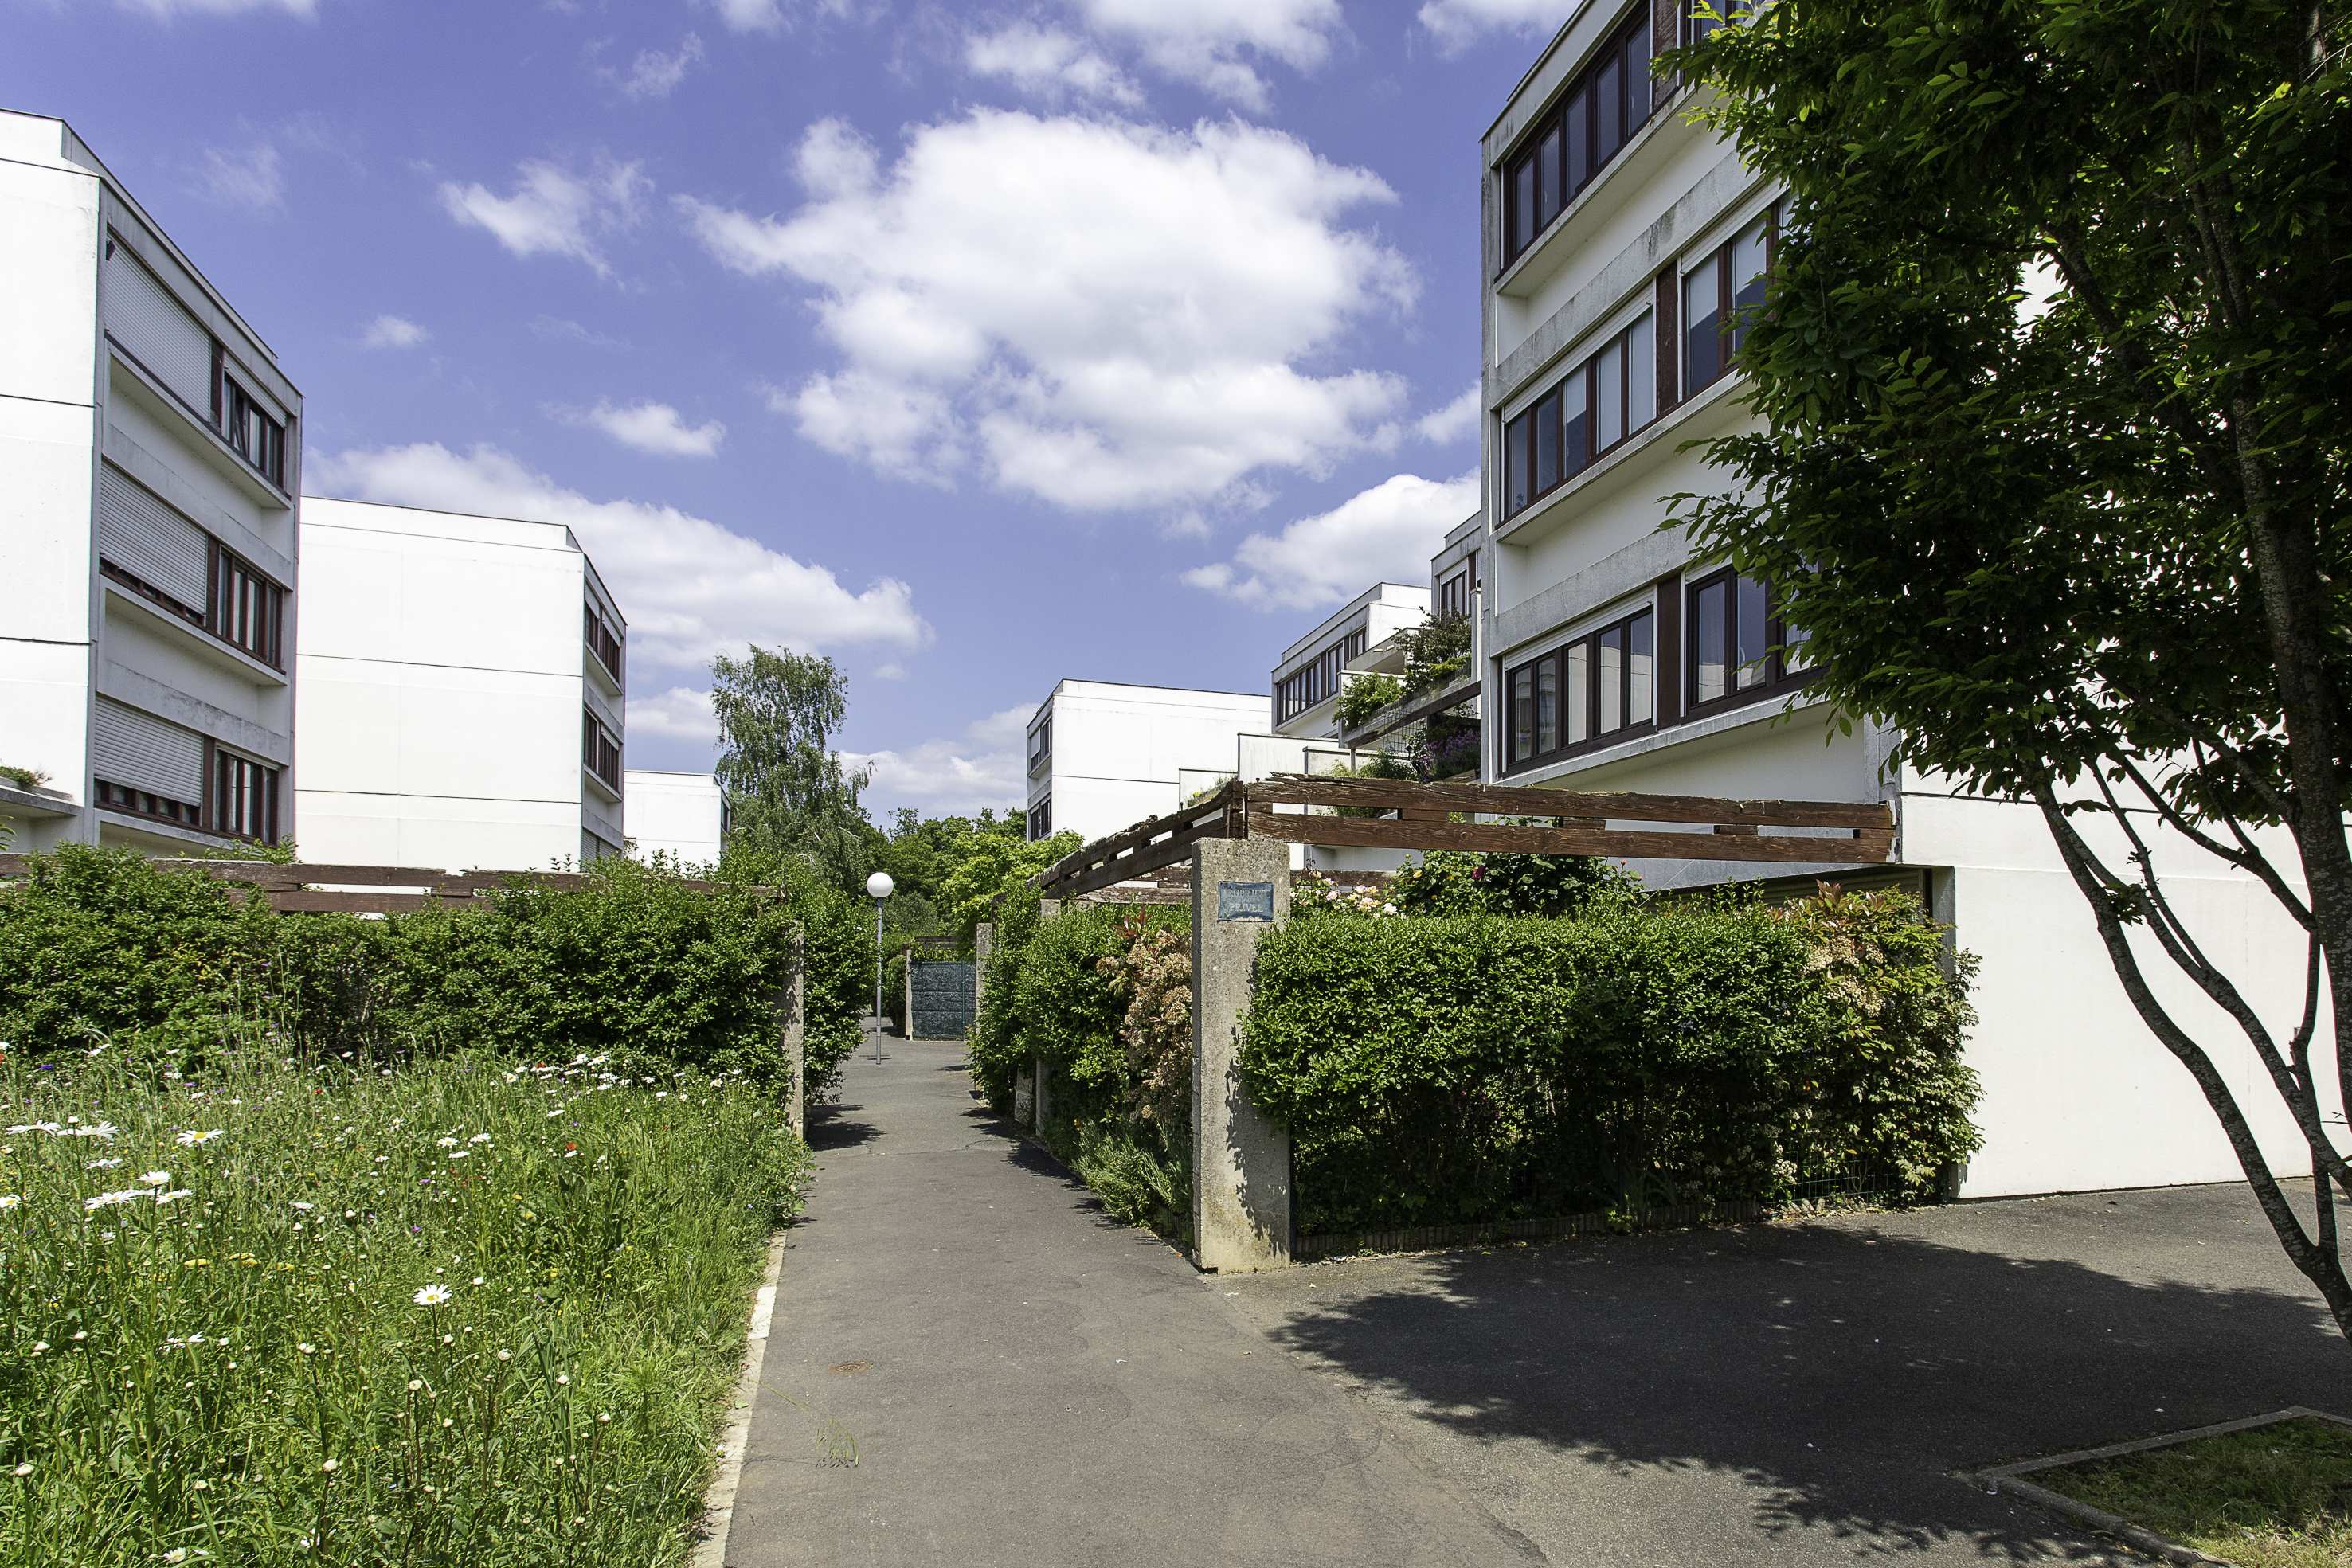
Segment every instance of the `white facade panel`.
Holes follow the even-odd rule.
[[[701,866],[715,863],[721,852],[728,813],[725,793],[714,777],[706,773],[634,769],[625,774],[626,834],[631,854],[645,861],[661,853],[684,865]]]

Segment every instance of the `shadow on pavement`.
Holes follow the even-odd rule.
[[[1997,1229],[1962,1222],[1960,1246],[1906,1232],[1941,1228],[1899,1215],[1887,1225],[1845,1220],[1346,1265],[1265,1302],[1286,1314],[1270,1331],[1276,1342],[1464,1437],[1539,1488],[1564,1465],[1603,1466],[1600,1494],[1622,1499],[1626,1515],[1723,1507],[1729,1480],[1752,1502],[1752,1521],[1720,1522],[1747,1538],[1825,1533],[1867,1554],[1944,1548],[2011,1562],[2105,1558],[2032,1511],[2002,1507],[1951,1478],[1955,1469],[2200,1425],[2301,1402],[2352,1411],[2352,1354],[2314,1299],[2252,1282],[2280,1277],[2254,1250],[2268,1237],[2171,1238],[2147,1256],[2143,1280],[2049,1256],[2005,1255]],[[1677,1542],[1706,1527],[1660,1519],[1657,1540]],[[2199,1283],[2167,1276],[2181,1264],[2213,1272]],[[2048,1250],[2049,1234],[2038,1231],[2023,1251]]]
[[[806,1142],[811,1151],[819,1152],[853,1147],[867,1143],[879,1136],[879,1127],[853,1114],[863,1110],[863,1106],[833,1103],[812,1108],[807,1120]]]

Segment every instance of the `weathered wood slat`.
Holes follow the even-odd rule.
[[[1133,850],[1115,862],[1096,866],[1042,889],[1047,896],[1069,898],[1129,881],[1139,879],[1150,872],[1192,859],[1192,845],[1202,839],[1226,837],[1228,831],[1224,813],[1221,810],[1213,819],[1182,829],[1164,840]]]
[[[1603,857],[1824,864],[1885,863],[1893,852],[1891,830],[1838,837],[1794,836],[1718,837],[1715,833],[1549,828],[1474,823],[1426,824],[1386,820],[1286,815],[1262,809],[1251,812],[1250,836],[1328,845],[1426,850],[1436,849],[1581,855]]]
[[[1514,786],[1413,783],[1408,781],[1279,775],[1247,786],[1252,810],[1266,803],[1399,809],[1414,807],[1504,816],[1572,816],[1600,820],[1685,822],[1696,824],[1751,823],[1764,826],[1864,829],[1889,825],[1888,809],[1882,803],[1734,800],[1668,795],[1580,792]]]
[[[1228,835],[1227,811],[1243,801],[1242,785],[1231,779],[1210,797],[1173,813],[1145,821],[1073,852],[1039,876],[1034,883],[1045,895],[1065,897],[1087,889],[1076,886],[1084,879],[1090,888],[1108,884],[1094,879],[1101,870],[1116,866],[1126,868],[1111,881],[1121,881],[1140,873],[1144,862],[1129,857],[1130,852],[1165,843],[1162,835],[1182,833],[1181,841],[1189,844],[1202,837]],[[1150,862],[1151,869],[1174,862],[1163,859]]]
[[[1339,744],[1357,748],[1410,724],[1448,710],[1479,696],[1482,687],[1481,678],[1475,674],[1446,689],[1414,699],[1403,699],[1369,716],[1361,726],[1340,734]]]
[[[329,892],[299,888],[271,891],[265,894],[273,908],[281,913],[402,913],[428,907],[445,902],[432,894],[376,891]]]

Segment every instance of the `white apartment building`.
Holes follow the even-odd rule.
[[[1268,714],[1266,695],[1064,679],[1058,683],[1033,716],[1027,730],[1027,836],[1032,841],[1073,830],[1090,841],[1150,817],[1173,811],[1188,799],[1233,778],[1239,737],[1259,728]]]
[[[1801,629],[1783,623],[1770,584],[1695,555],[1680,528],[1664,527],[1669,497],[1724,482],[1687,444],[1742,427],[1735,311],[1761,297],[1785,206],[1724,140],[1688,120],[1676,88],[1652,80],[1648,60],[1694,26],[1674,0],[1585,0],[1529,68],[1484,140],[1483,671],[1486,779],[1540,788],[1887,802],[1897,820],[1896,869],[1868,868],[1841,881],[1905,883],[1983,960],[1969,1055],[1984,1084],[1978,1120],[1987,1137],[1961,1187],[1972,1197],[2238,1178],[2239,1167],[2193,1082],[2149,1036],[2116,982],[2088,913],[2031,805],[1965,796],[1948,781],[1887,766],[1887,737],[1861,725],[1840,736],[1810,688]],[[2237,954],[2274,1027],[2297,1016],[2304,944],[2259,889],[2175,839],[2162,852],[2173,898],[2214,949]],[[1656,861],[1636,866],[1652,887],[1786,875],[1787,867]],[[2236,1030],[2156,959],[2168,1002],[2217,1040]],[[2267,1141],[2289,1162],[2302,1150],[2282,1113],[2263,1124]]]
[[[0,310],[0,823],[16,852],[100,841],[165,855],[292,836],[296,717],[291,651],[295,633],[301,399],[269,348],[64,121],[0,110],[0,253],[7,259]]]
[[[302,847],[305,861],[447,869],[536,870],[620,854],[624,849],[625,622],[576,538],[562,525],[313,497],[303,513],[304,592],[312,611],[299,654]]]
[[[1339,695],[1354,675],[1402,672],[1402,660],[1394,642],[1395,632],[1420,626],[1429,619],[1432,594],[1426,587],[1380,581],[1360,594],[1286,648],[1273,670],[1274,704],[1271,716],[1275,734],[1304,739],[1335,738],[1339,733],[1337,712]]]
[[[730,823],[730,802],[724,789],[711,773],[630,768],[625,775],[625,825],[630,854],[649,862],[656,854],[666,854],[681,866],[713,866],[719,857]]]

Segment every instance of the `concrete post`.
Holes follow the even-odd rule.
[[[1033,1058],[1030,1079],[1033,1085],[1032,1113],[1028,1123],[1033,1131],[1042,1134],[1048,1124],[1050,1113],[1049,1068],[1042,1058]],[[1057,898],[1040,899],[1039,924],[1058,917],[1064,906],[1064,901]]]
[[[911,1041],[915,1037],[915,1022],[913,1009],[912,973],[915,962],[913,946],[908,946],[904,956],[902,974],[902,1016],[905,1037]]]
[[[1254,956],[1262,935],[1290,914],[1292,885],[1288,844],[1275,840],[1201,840],[1192,862],[1193,1198],[1196,1264],[1206,1271],[1242,1272],[1285,1267],[1291,1262],[1292,1199],[1289,1136],[1249,1103],[1238,1072],[1239,1023],[1252,998]]]
[[[787,1063],[787,1112],[789,1124],[795,1135],[805,1136],[805,1034],[804,929],[798,922],[793,923],[790,943],[790,974],[782,1001],[782,1051]]]

